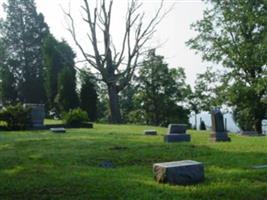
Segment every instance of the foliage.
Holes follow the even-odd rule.
[[[18,99],[23,102],[34,103],[42,103],[46,102],[45,93],[43,83],[43,61],[41,49],[44,39],[49,31],[42,14],[37,13],[34,0],[8,0],[4,7],[7,15],[6,20],[2,22],[0,27],[2,40],[5,47],[4,63],[0,66],[1,73],[3,97],[3,102],[13,102]]]
[[[81,71],[80,74],[81,85],[80,94],[80,108],[87,112],[88,116],[90,121],[96,121],[97,117],[97,108],[98,98],[96,89],[96,81],[93,75],[89,72],[85,71]]]
[[[139,116],[138,118],[138,113],[140,114],[139,109],[140,111],[140,99],[137,94],[138,90],[136,83],[137,82],[132,81],[129,86],[124,89],[120,94],[121,113],[122,115],[123,122],[130,123],[137,123],[144,122]]]
[[[182,104],[180,105],[177,103],[183,103],[187,97],[189,93],[189,86],[185,82],[185,74],[183,68],[173,69],[169,69],[167,65],[163,62],[163,57],[155,54],[155,50],[151,50],[148,55],[141,69],[138,77],[139,89],[140,102],[145,115],[144,117],[147,124],[160,125],[166,125],[172,122],[188,123],[188,118],[189,112]]]
[[[14,102],[17,100],[16,81],[14,75],[7,66],[7,49],[4,42],[2,38],[0,38],[0,71],[1,83],[0,87],[2,100],[3,100],[8,103]]]
[[[61,111],[67,111],[78,106],[78,97],[76,91],[76,72],[74,68],[74,61],[75,55],[73,51],[69,45],[64,40],[60,42],[55,39],[51,34],[46,39],[42,49],[43,51],[45,67],[45,83],[46,93],[48,100],[50,110],[54,110],[58,113]]]
[[[76,82],[75,69],[71,67],[67,68],[64,68],[60,73],[58,83],[58,93],[55,101],[59,108],[61,112],[67,112],[71,109],[73,109],[79,107],[79,100],[78,95],[76,89]]]
[[[222,97],[220,93],[221,85],[220,80],[221,78],[219,73],[218,72],[214,72],[211,68],[207,68],[205,72],[201,74],[197,74],[197,75],[194,88],[194,97],[198,99],[198,106],[200,111],[210,111],[213,109],[211,108],[220,107],[223,103],[223,95]]]
[[[246,129],[253,130],[261,133],[261,122],[267,110],[267,104],[263,101],[267,94],[266,86],[267,84],[267,70],[266,66],[267,60],[267,55],[266,51],[267,47],[267,22],[266,18],[267,14],[267,6],[265,0],[257,0],[253,1],[249,0],[225,1],[213,0],[207,0],[209,7],[205,10],[203,19],[196,22],[193,26],[198,35],[187,43],[191,48],[203,53],[203,60],[211,61],[222,65],[225,69],[221,79],[222,87],[220,90],[223,94],[226,103],[231,106],[236,114],[236,121],[242,126],[247,123]]]
[[[8,106],[3,109],[0,113],[0,115],[1,121],[5,121],[7,124],[7,128],[10,130],[23,130],[30,126],[31,122],[31,109],[27,108],[25,108],[20,104],[18,104],[14,106]]]
[[[81,123],[89,121],[88,120],[88,116],[86,112],[87,111],[84,111],[79,108],[71,110],[69,112],[64,114],[64,120],[65,124],[73,126],[79,126]]]

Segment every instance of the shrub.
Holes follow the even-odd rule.
[[[72,126],[78,126],[82,124],[83,122],[87,122],[88,120],[88,116],[86,111],[84,111],[79,108],[71,110],[69,112],[64,115],[64,120],[65,124]]]
[[[204,121],[201,121],[200,124],[200,130],[206,130],[206,126]]]
[[[27,126],[31,125],[31,109],[29,108],[25,108],[20,104],[18,104],[14,106],[9,106],[4,108],[0,113],[0,118],[1,120],[6,122],[8,130],[22,130],[26,129]]]

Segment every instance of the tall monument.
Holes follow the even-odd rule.
[[[231,141],[231,140],[228,136],[227,131],[225,129],[223,115],[220,110],[221,109],[213,109],[211,112],[212,129],[211,138],[212,140],[216,142],[225,141]]]

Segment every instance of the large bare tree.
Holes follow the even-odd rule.
[[[113,0],[96,0],[96,4],[91,8],[91,1],[87,0],[83,0],[83,4],[82,8],[83,12],[83,20],[88,26],[88,31],[87,35],[93,50],[92,53],[85,50],[85,48],[78,39],[74,21],[70,11],[65,13],[69,21],[69,25],[68,29],[72,36],[76,44],[82,53],[87,63],[98,71],[101,75],[101,81],[104,81],[108,90],[110,111],[111,113],[111,123],[121,123],[122,119],[121,118],[119,98],[119,92],[125,88],[130,82],[137,67],[139,58],[144,52],[145,46],[152,37],[156,30],[157,26],[163,18],[168,12],[163,12],[163,0],[162,1],[154,16],[145,23],[145,13],[141,10],[142,4],[137,0],[129,0],[127,10],[125,21],[125,31],[121,39],[120,49],[116,48],[112,41],[111,24]],[[99,43],[103,41],[103,45]]]

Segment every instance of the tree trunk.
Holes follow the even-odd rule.
[[[111,123],[120,124],[122,122],[120,108],[119,97],[118,92],[116,88],[116,85],[112,84],[109,84],[108,87],[109,103],[111,115]]]

